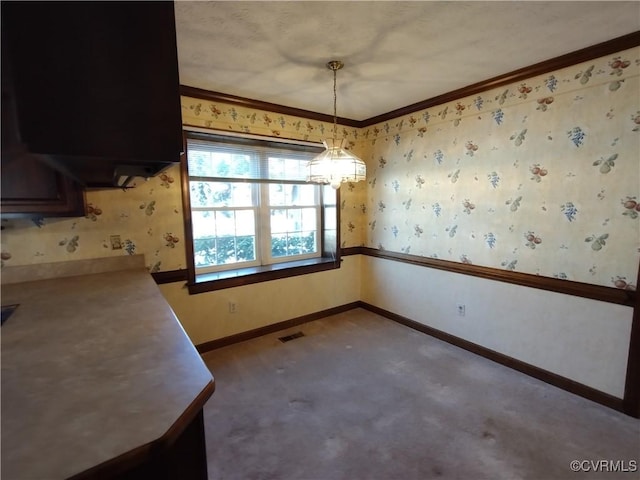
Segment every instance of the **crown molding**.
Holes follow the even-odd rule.
[[[333,123],[334,119],[332,115],[323,114],[307,110],[290,107],[272,103],[221,93],[184,85],[180,85],[180,94],[184,96],[215,102],[235,105],[248,108],[261,110],[315,120],[329,123]],[[342,117],[337,117],[337,123],[348,126],[360,128],[362,122]]]
[[[449,102],[498,87],[517,82],[597,58],[608,55],[640,45],[640,30],[630,34],[547,60],[480,82],[410,105],[361,121],[361,127],[366,127]]]
[[[355,120],[342,117],[337,117],[337,122],[342,125],[358,128],[363,128],[462,98],[512,83],[523,81],[529,78],[547,73],[597,58],[619,52],[633,47],[640,46],[640,30],[626,35],[547,60],[458,89],[376,116],[363,120]],[[294,116],[331,123],[334,116],[310,111],[207,90],[189,86],[181,85],[180,90],[181,95],[210,101],[219,102]]]

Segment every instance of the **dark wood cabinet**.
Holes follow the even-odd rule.
[[[208,474],[205,431],[204,430],[204,416],[202,406],[193,419],[186,425],[177,425],[184,430],[173,438],[167,438],[164,442],[158,441],[155,447],[143,458],[129,458],[126,454],[122,458],[116,459],[106,464],[73,477],[69,480],[93,480],[100,478],[115,480],[207,480]]]
[[[1,195],[0,214],[5,218],[28,216],[54,217],[63,216],[85,216],[84,190],[79,185],[53,169],[33,158],[13,158],[9,160],[3,154],[1,169]]]
[[[179,160],[182,149],[182,133],[174,7],[173,2],[149,1],[8,2],[2,1],[3,46],[12,74],[17,135],[26,152],[85,187],[110,188],[122,186],[121,178],[154,176]]]
[[[5,218],[36,215],[44,217],[67,216],[83,216],[85,212],[84,190],[81,186],[46,164],[30,153],[20,138],[15,105],[15,96],[5,40],[3,33],[1,65],[2,85],[1,107],[2,113],[1,125],[2,135],[0,166],[0,214]]]

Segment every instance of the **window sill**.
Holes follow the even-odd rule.
[[[245,268],[241,269],[196,275],[195,283],[188,283],[189,294],[195,294],[224,289],[278,279],[335,269],[340,267],[340,261],[329,257],[311,259],[282,263],[266,266]]]

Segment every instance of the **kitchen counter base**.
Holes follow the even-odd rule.
[[[214,379],[147,270],[139,263],[122,268],[122,264],[108,260],[104,269],[91,261],[87,272],[86,264],[54,265],[39,270],[38,280],[2,283],[2,303],[20,305],[3,325],[1,339],[2,379],[2,474],[13,480],[41,478],[54,479],[132,478],[141,479],[206,479],[206,457],[201,410],[215,389]],[[66,270],[61,276],[41,279],[42,271],[60,272]]]

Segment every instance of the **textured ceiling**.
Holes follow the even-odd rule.
[[[590,1],[586,2],[538,1],[481,2],[397,1],[308,2],[246,1],[178,1],[175,6],[181,84],[236,96],[327,114],[333,114],[333,74],[324,66],[331,59],[343,60],[345,68],[337,73],[338,93],[338,116],[363,120],[543,61],[640,30],[640,2]]]

